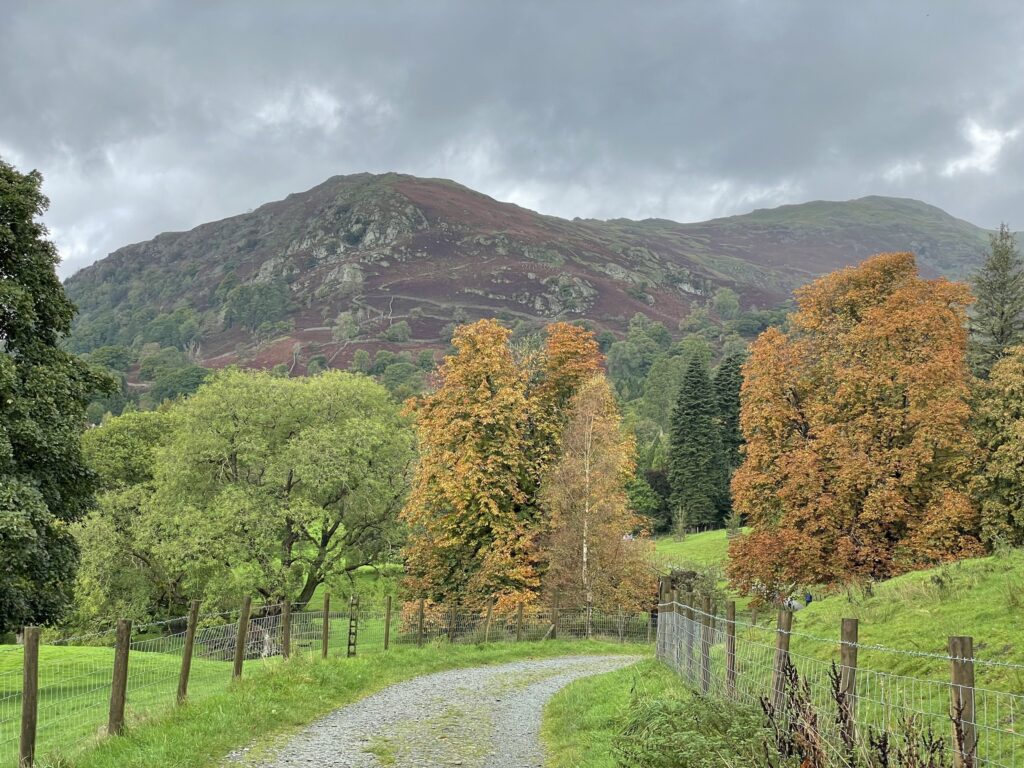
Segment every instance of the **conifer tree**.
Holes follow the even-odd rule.
[[[986,378],[995,363],[1005,355],[1009,347],[1024,343],[1024,266],[1013,235],[1006,225],[1002,224],[997,234],[992,236],[990,253],[976,278],[974,287],[977,299],[971,324],[971,364],[976,375]]]
[[[722,502],[726,475],[718,424],[715,394],[705,365],[699,357],[694,357],[689,364],[683,379],[672,418],[668,464],[675,527],[679,532],[685,526],[716,524],[722,521]]]
[[[741,463],[740,448],[743,442],[740,426],[740,393],[742,382],[742,368],[743,358],[742,354],[733,354],[724,358],[715,373],[713,381],[723,452],[728,468],[733,471]]]

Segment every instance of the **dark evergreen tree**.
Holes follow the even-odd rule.
[[[691,526],[720,524],[723,520],[723,494],[728,476],[719,431],[715,395],[704,361],[694,356],[687,367],[672,416],[669,454],[667,463],[672,494],[673,525],[678,530]]]
[[[993,365],[1004,356],[1010,347],[1024,343],[1024,266],[1013,235],[1006,225],[1002,224],[997,234],[991,236],[991,251],[973,283],[977,299],[971,323],[971,337],[970,358],[973,370],[979,377],[986,378]]]
[[[743,442],[740,426],[740,391],[742,384],[742,367],[744,355],[734,354],[724,358],[716,371],[713,383],[715,394],[717,411],[724,456],[730,470],[737,468],[741,462],[740,448]]]
[[[27,624],[49,624],[62,616],[71,599],[78,554],[69,526],[84,515],[92,497],[93,476],[84,463],[79,442],[85,423],[85,408],[93,392],[114,390],[114,382],[58,346],[61,338],[69,332],[74,309],[54,271],[59,257],[38,220],[48,204],[40,190],[42,178],[36,171],[25,175],[0,159],[0,401],[0,634]]]

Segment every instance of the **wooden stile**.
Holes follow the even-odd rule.
[[[176,703],[181,704],[186,700],[192,659],[193,655],[195,635],[197,627],[200,604],[200,600],[191,600],[189,609],[183,648]]]

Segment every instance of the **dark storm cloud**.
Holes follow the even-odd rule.
[[[132,2],[5,2],[0,29],[0,155],[22,168],[43,170],[52,204],[48,219],[65,259],[65,275],[122,245],[249,209],[340,173],[393,170],[454,179],[497,197],[563,216],[654,216],[691,220],[813,198],[842,199],[875,193],[918,197],[985,226],[1024,223],[1024,11],[1018,3],[608,2]]]

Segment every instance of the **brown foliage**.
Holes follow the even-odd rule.
[[[879,254],[858,266],[831,273],[799,291],[789,334],[770,328],[755,342],[744,370],[741,423],[746,441],[745,460],[733,478],[734,503],[753,528],[752,534],[732,542],[728,574],[739,588],[775,594],[797,583],[844,583],[852,580],[886,578],[903,571],[978,553],[977,514],[963,488],[978,452],[969,427],[969,375],[966,364],[965,306],[972,300],[965,285],[919,278],[911,253]]]

